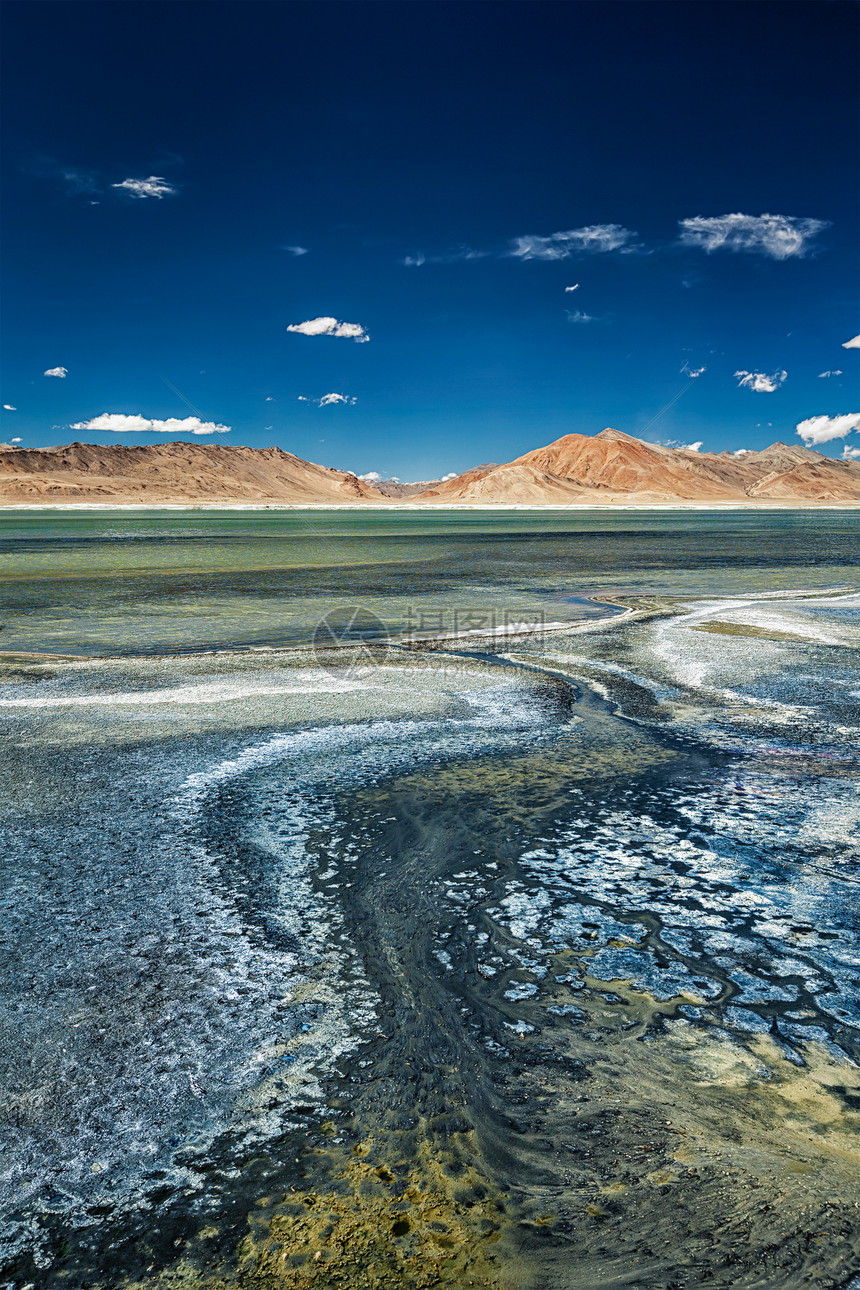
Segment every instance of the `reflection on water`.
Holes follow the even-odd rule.
[[[757,516],[756,553],[737,554],[751,516],[720,516],[720,571],[710,518],[627,515],[639,552],[626,572],[636,613],[568,632],[394,652],[378,668],[344,650],[323,670],[302,652],[6,662],[0,686],[0,727],[6,736],[4,934],[17,971],[7,975],[0,1019],[6,1167],[0,1182],[2,1265],[13,1286],[398,1286],[843,1288],[860,1271],[858,921],[860,689],[856,680],[858,596],[814,591],[848,581],[844,566],[797,570],[808,517]],[[541,602],[612,593],[626,536],[602,533],[586,578],[559,575],[582,531],[549,532],[539,553],[517,515],[500,560],[501,528],[469,533],[468,590],[505,587]],[[380,545],[379,583],[393,544],[417,542],[419,530],[392,535],[376,515],[344,541]],[[454,596],[463,593],[447,521],[441,523],[436,573]],[[656,595],[645,595],[663,537],[681,529],[683,542]],[[820,537],[846,564],[850,533],[829,515]],[[54,582],[53,620],[68,631],[79,583],[60,601]],[[234,625],[215,596],[212,639],[224,640]],[[45,571],[34,634],[47,622],[49,559]],[[120,639],[143,602],[133,598],[118,614]],[[389,621],[399,608],[393,580],[383,592]],[[243,517],[234,540],[262,542]],[[143,614],[150,649],[162,630]],[[158,527],[140,520],[147,551]]]

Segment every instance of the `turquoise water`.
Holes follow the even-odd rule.
[[[38,512],[0,512],[0,597],[3,647],[9,651],[50,651],[85,655],[307,643],[326,612],[357,602],[393,632],[451,632],[514,622],[574,622],[591,612],[582,598],[631,594],[698,595],[840,585],[856,577],[859,520],[856,511],[618,512],[536,512]]]

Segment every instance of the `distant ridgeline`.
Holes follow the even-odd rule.
[[[142,505],[172,503],[397,504],[398,500],[425,504],[542,505],[652,503],[860,503],[860,462],[838,461],[805,447],[776,443],[761,451],[708,453],[647,443],[612,428],[592,437],[572,433],[503,465],[483,464],[448,480],[405,485],[391,479],[374,485],[352,474],[311,463],[280,449],[173,442],[144,446],[74,444],[44,449],[22,449],[0,444],[0,504],[93,502]]]

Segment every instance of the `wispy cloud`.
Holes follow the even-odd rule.
[[[15,411],[18,409],[14,405],[4,404],[2,409],[9,411]]]
[[[311,398],[307,396],[298,396],[298,401],[309,402],[313,403],[319,407],[323,407],[336,404],[355,405],[358,401],[357,397],[345,395],[341,393],[328,393],[319,398]]]
[[[745,387],[755,392],[774,392],[787,380],[787,372],[782,370],[769,374],[758,372],[749,372],[742,369],[734,373],[740,387]]]
[[[427,254],[421,251],[404,256],[401,263],[408,267],[419,267],[425,264],[449,264],[458,262],[479,260],[489,257],[492,253],[488,251],[480,251],[467,246],[460,246],[451,251],[435,254]]]
[[[140,199],[153,198],[161,199],[168,195],[175,194],[178,190],[177,186],[169,182],[165,178],[153,175],[145,179],[134,179],[130,178],[111,185],[112,188],[128,191],[133,197]]]
[[[796,428],[796,432],[803,440],[806,445],[815,444],[822,444],[840,438],[844,438],[860,426],[860,413],[854,414],[841,414],[831,417],[824,415],[809,418],[799,423]]]
[[[271,401],[275,401],[274,397],[272,396],[266,396],[265,401],[269,402]]]
[[[577,253],[606,253],[628,246],[637,234],[617,224],[600,224],[558,232],[546,236],[526,235],[512,239],[507,256],[524,260],[538,259],[552,261],[566,259]]]
[[[64,367],[60,366],[44,370],[44,376],[60,379],[65,379],[68,375],[68,370]]]
[[[827,378],[839,376],[843,374],[842,369],[825,370],[817,375],[820,378]]]
[[[101,190],[101,180],[95,171],[72,165],[63,164],[50,157],[40,156],[25,165],[25,171],[42,179],[47,179],[60,182],[68,196],[94,195]]]
[[[327,316],[322,316],[296,324],[287,325],[287,331],[302,334],[308,336],[331,336],[352,339],[360,344],[371,340],[361,324],[342,322],[333,317]]]
[[[280,248],[296,257],[302,256],[308,254],[308,249],[304,247],[296,245],[286,245]]]
[[[847,348],[860,348],[860,335],[858,335],[846,342],[842,343],[842,347]]]
[[[96,431],[121,433],[191,434],[197,436],[228,433],[232,428],[225,425],[202,421],[199,417],[159,419],[150,419],[138,414],[133,415],[113,413],[104,413],[87,421],[71,424],[70,429],[77,431]]]
[[[680,373],[685,375],[692,379],[696,379],[706,372],[707,368],[704,365],[698,368],[691,368],[689,362],[685,362],[680,370]]]
[[[860,460],[860,448],[852,447],[854,446],[845,445],[842,454],[842,459],[847,461]]]
[[[571,285],[564,288],[564,292],[573,292],[579,289],[580,284],[578,283]]]
[[[745,251],[763,254],[778,260],[805,255],[816,235],[829,226],[829,222],[817,219],[767,214],[756,216],[735,213],[714,217],[697,216],[679,221],[681,231],[680,242],[684,245],[701,248],[709,253],[721,249],[737,252]]]
[[[58,170],[59,177],[63,181],[66,191],[70,195],[91,195],[100,191],[98,177],[94,172],[75,167],[61,166]]]
[[[577,324],[585,324],[595,320],[594,316],[589,315],[582,311],[577,310],[575,311],[567,310],[568,321]]]

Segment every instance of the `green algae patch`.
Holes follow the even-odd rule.
[[[736,623],[717,620],[691,626],[688,630],[725,636],[744,637],[757,639],[778,641],[782,640],[809,643],[809,638],[795,633],[741,623]]]
[[[494,1200],[475,1198],[475,1190],[484,1191],[478,1180],[459,1174],[455,1184],[438,1161],[426,1160],[407,1171],[375,1164],[373,1151],[368,1157],[349,1160],[329,1189],[297,1193],[279,1206],[273,1216],[243,1242],[238,1285],[269,1290],[302,1290],[306,1288],[366,1288],[456,1286],[499,1287],[499,1263],[493,1252],[500,1238],[501,1215]]]
[[[382,1154],[373,1137],[348,1146],[316,1149],[313,1170],[318,1180],[314,1187],[308,1178],[276,1202],[264,1198],[248,1220],[250,1229],[231,1264],[206,1267],[202,1249],[188,1248],[183,1258],[154,1277],[126,1284],[126,1290],[167,1290],[167,1286],[194,1290],[401,1290],[453,1286],[494,1290],[501,1285],[501,1259],[497,1256],[504,1216],[500,1202],[488,1195],[487,1179],[468,1168],[449,1173],[443,1160],[432,1158],[425,1142],[409,1164],[388,1159],[386,1164],[379,1163]],[[214,1234],[214,1228],[198,1233],[202,1243]]]

